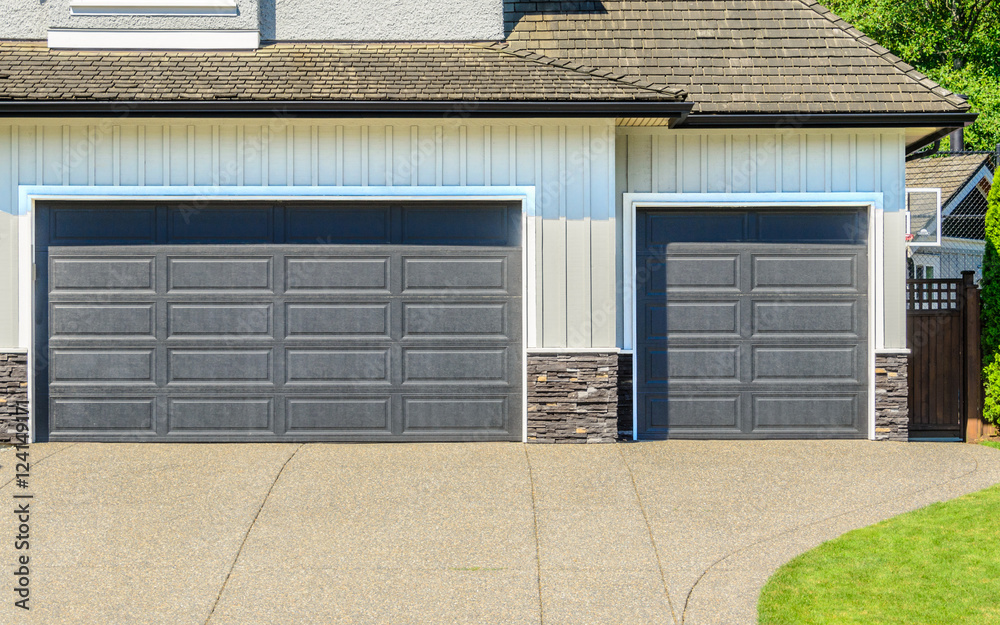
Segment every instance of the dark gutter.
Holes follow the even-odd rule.
[[[108,117],[271,117],[275,116],[300,117],[450,117],[460,118],[481,117],[658,117],[684,119],[695,103],[671,101],[368,101],[242,101],[220,100],[198,101],[91,101],[79,100],[51,101],[0,101],[0,117]]]
[[[895,127],[945,127],[953,129],[973,124],[978,114],[967,112],[955,112],[953,113],[813,113],[789,114],[691,114],[680,127],[693,129],[710,128],[822,128]]]

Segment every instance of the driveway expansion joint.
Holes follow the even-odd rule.
[[[284,462],[276,474],[270,485],[245,533],[235,556],[231,564],[217,596],[213,604],[205,621],[205,625],[209,624],[222,597],[222,596],[242,553],[250,534],[274,488],[290,461],[291,461],[305,444],[300,442]]]
[[[540,625],[544,625],[544,608],[542,596],[541,565],[540,546],[536,491],[532,467],[528,447],[525,443],[523,446],[528,472],[531,496],[532,510],[536,559],[536,579],[538,595],[539,619]]]
[[[678,623],[677,615],[670,595],[663,564],[648,515],[637,486],[635,476],[629,464],[620,445],[618,448],[618,454],[629,476],[635,497],[643,518],[650,541],[652,546],[664,591],[671,614],[671,623]],[[682,617],[681,624],[683,625],[683,612]]]

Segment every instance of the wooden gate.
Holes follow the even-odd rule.
[[[966,435],[966,426],[981,423],[982,399],[980,352],[979,291],[975,285],[973,272],[963,272],[963,278],[958,280],[928,279],[907,281],[907,342],[911,351],[908,361],[909,434],[911,439],[940,439],[963,440]]]

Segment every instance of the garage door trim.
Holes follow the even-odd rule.
[[[33,409],[37,388],[35,377],[36,340],[34,319],[36,310],[34,253],[36,231],[36,202],[58,201],[163,202],[238,202],[253,201],[276,202],[290,201],[331,202],[403,202],[414,203],[427,201],[491,203],[498,202],[513,202],[521,205],[522,290],[522,340],[521,441],[527,442],[527,353],[535,344],[536,311],[535,300],[535,187],[529,186],[407,187],[255,186],[238,187],[158,186],[139,187],[47,185],[23,185],[18,190],[18,327],[19,347],[28,353],[28,369],[27,392],[29,399],[28,430],[30,442],[36,441],[39,433],[38,418]]]
[[[883,257],[883,230],[882,225],[883,193],[765,193],[759,194],[705,193],[626,193],[623,196],[622,261],[624,294],[623,301],[624,351],[632,353],[632,389],[633,440],[639,440],[639,417],[637,349],[638,342],[636,316],[638,308],[635,270],[637,258],[637,212],[646,209],[666,210],[673,209],[701,210],[714,209],[722,210],[729,209],[750,210],[771,208],[788,209],[798,208],[816,210],[844,208],[861,208],[866,210],[868,218],[867,254],[868,258],[868,320],[867,359],[868,363],[867,430],[869,440],[875,440],[875,355],[879,348],[884,347],[883,312],[883,276],[876,270]]]

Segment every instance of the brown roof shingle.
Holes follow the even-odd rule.
[[[912,68],[813,0],[694,0],[614,0],[571,2],[514,0],[505,4],[508,38],[501,46],[524,48],[555,57],[584,61],[594,66],[620,69],[658,84],[668,84],[688,91],[698,113],[929,113],[966,111],[969,105]]]
[[[958,154],[938,156],[914,160],[906,164],[906,186],[912,188],[940,188],[942,205],[946,203],[962,188],[972,175],[984,165],[989,158],[989,154]]]
[[[276,44],[245,52],[82,51],[52,50],[39,43],[0,42],[0,100],[184,100],[188,101],[217,100],[258,101],[262,100],[520,101],[682,101],[685,92],[612,71],[530,53],[512,53],[483,44],[437,43]]]

